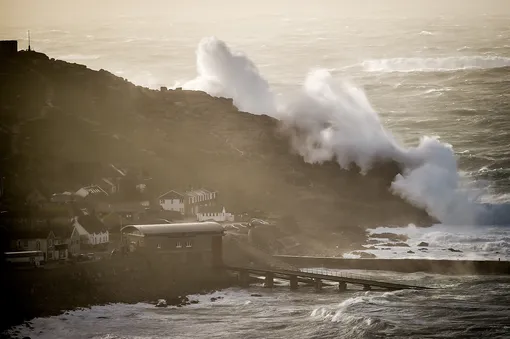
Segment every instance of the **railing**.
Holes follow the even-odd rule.
[[[320,268],[304,268],[299,270],[299,271],[309,273],[322,275],[339,277],[343,278],[347,278],[361,280],[375,280],[370,277],[355,274],[343,272],[344,271],[334,271],[326,269]]]
[[[376,282],[392,284],[397,285],[408,285],[408,282],[397,282],[386,279],[374,278],[370,276],[366,276],[339,271],[335,270],[335,271],[327,269],[321,268],[304,268],[299,270],[301,272],[311,273],[314,274],[339,277],[341,278],[345,278],[359,280],[364,280],[370,282]],[[424,287],[412,282],[409,286],[420,287]]]

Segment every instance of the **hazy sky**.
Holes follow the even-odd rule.
[[[236,19],[259,15],[284,14],[291,16],[321,16],[328,15],[341,17],[345,15],[354,16],[379,15],[383,16],[389,14],[410,16],[419,15],[444,15],[455,13],[463,15],[499,14],[508,14],[510,10],[510,0],[354,0],[317,0],[313,1],[295,0],[259,0],[255,1],[223,0],[210,1],[206,0],[148,0],[144,1],[120,0],[0,0],[0,20],[3,25],[30,25],[47,24],[52,21],[62,24],[67,24],[103,21],[120,16],[149,17],[165,17],[171,20],[198,20],[202,17],[215,17],[219,19]]]

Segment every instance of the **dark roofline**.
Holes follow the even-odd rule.
[[[171,190],[159,196],[158,199],[160,199],[167,195],[168,194],[172,192],[173,192],[182,197],[184,197],[184,194],[180,193],[179,192],[174,190]]]
[[[193,223],[184,223],[162,224],[127,225],[121,229],[122,233],[135,231],[141,233],[144,237],[157,236],[172,236],[174,237],[186,235],[208,234],[217,235],[223,235],[224,233],[223,227],[219,224],[215,222],[197,222]]]

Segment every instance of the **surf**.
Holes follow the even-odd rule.
[[[204,91],[213,96],[231,98],[234,104],[240,111],[256,114],[265,114],[280,120],[284,132],[288,134],[293,150],[301,155],[305,162],[318,164],[334,160],[342,170],[357,166],[362,174],[367,173],[377,162],[394,161],[401,165],[402,172],[395,177],[390,189],[396,195],[425,210],[442,223],[453,225],[493,224],[498,222],[487,206],[479,203],[479,198],[487,192],[487,187],[480,185],[476,189],[463,187],[456,156],[452,146],[435,136],[422,136],[416,147],[405,147],[398,143],[394,136],[383,125],[377,113],[363,90],[344,79],[335,78],[327,69],[313,69],[305,78],[301,89],[293,93],[284,95],[273,90],[268,82],[261,74],[254,62],[241,52],[233,50],[224,42],[214,37],[201,39],[197,49],[197,77],[185,83],[183,89]],[[508,61],[497,59],[487,59],[499,63]]]

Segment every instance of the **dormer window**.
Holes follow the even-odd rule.
[[[186,246],[187,248],[191,248],[192,246],[192,242],[190,241],[186,241]]]
[[[182,248],[182,245],[180,241],[176,242],[176,248]]]

